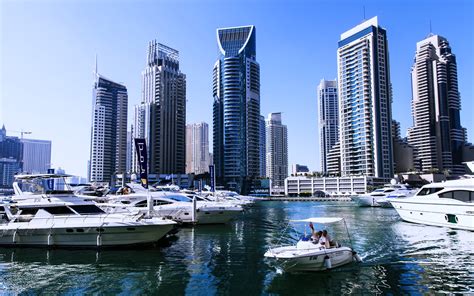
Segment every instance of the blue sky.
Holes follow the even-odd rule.
[[[473,103],[474,1],[214,1],[67,1],[53,0],[24,1],[2,0],[0,4],[0,97],[0,124],[5,123],[7,130],[27,130],[33,133],[27,137],[53,140],[52,166],[64,168],[68,173],[85,176],[89,155],[93,72],[95,55],[98,55],[99,72],[110,79],[123,83],[128,87],[130,121],[132,106],[140,102],[141,72],[144,68],[148,41],[154,39],[180,51],[181,70],[187,75],[187,123],[206,121],[212,126],[212,68],[217,58],[216,28],[254,24],[257,31],[257,58],[261,68],[261,108],[263,116],[273,112],[283,112],[283,121],[288,126],[289,148],[289,163],[308,164],[312,170],[319,170],[319,155],[316,89],[321,78],[332,79],[337,76],[336,51],[340,34],[363,21],[363,6],[367,18],[378,15],[381,27],[387,28],[393,90],[393,118],[400,121],[403,135],[412,122],[410,106],[411,96],[410,72],[417,43],[429,34],[429,24],[431,19],[433,33],[447,37],[457,58],[459,83],[462,101],[461,122],[468,130],[468,140],[474,142]]]

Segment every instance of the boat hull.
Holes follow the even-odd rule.
[[[407,200],[394,200],[390,202],[404,221],[415,223],[459,229],[474,231],[474,205],[464,204],[445,204],[435,200],[431,204],[429,200],[422,200],[421,197],[419,201]]]
[[[113,247],[133,245],[150,244],[156,242],[162,238],[174,228],[174,224],[137,224],[135,225],[125,224],[120,226],[105,227],[86,225],[75,227],[71,226],[65,227],[43,228],[13,227],[0,227],[0,246],[33,246],[56,247]]]
[[[361,207],[379,207],[381,206],[378,202],[381,197],[371,196],[359,196],[357,199],[357,204]]]
[[[265,255],[265,257],[276,259],[283,269],[288,272],[303,271],[321,271],[336,268],[350,263],[354,261],[353,257],[353,253],[351,249],[346,247],[337,248],[320,250],[318,249],[305,251],[299,255],[295,256],[294,247],[283,247],[288,249],[283,251],[282,248],[278,248],[268,251]],[[331,263],[329,267],[326,262],[329,259]]]

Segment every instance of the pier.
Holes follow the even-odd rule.
[[[320,197],[298,197],[278,196],[274,196],[272,197],[267,197],[262,201],[307,201],[324,202],[331,201],[344,202],[348,202],[352,199],[348,196],[340,196]]]

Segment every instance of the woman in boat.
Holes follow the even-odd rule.
[[[322,233],[322,234],[319,239],[319,243],[326,248],[330,248],[330,242],[329,237],[326,230],[325,229]]]
[[[317,231],[317,233],[314,229],[314,227],[311,221],[309,224],[312,234],[311,235],[311,239],[313,243],[318,243],[322,235],[322,231]]]

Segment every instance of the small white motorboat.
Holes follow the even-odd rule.
[[[387,184],[382,188],[377,189],[370,193],[362,195],[350,197],[355,202],[361,207],[392,207],[389,201],[398,198],[410,197],[417,192],[409,186],[404,184],[400,184],[390,183],[392,184]]]
[[[283,246],[269,249],[264,255],[265,257],[275,259],[281,264],[282,268],[286,271],[321,271],[331,269],[350,263],[354,261],[361,262],[360,258],[352,248],[340,245],[339,243],[335,242],[333,247],[327,248],[318,243],[313,243],[309,238],[302,238],[296,245],[290,246]],[[322,217],[318,218],[311,218],[300,220],[293,220],[289,222],[301,222],[322,223],[322,224],[339,222],[344,220],[343,218],[333,217]]]

